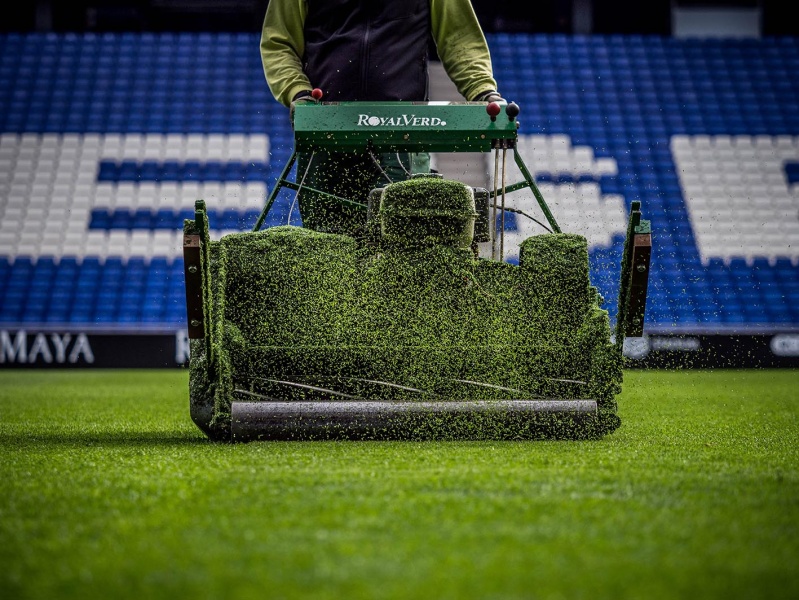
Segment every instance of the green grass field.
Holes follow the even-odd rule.
[[[4,371],[0,381],[0,598],[453,598],[799,598],[799,371],[625,372],[625,392],[619,399],[622,428],[599,442],[424,443],[378,442],[213,444],[205,440],[188,418],[186,371],[62,372]]]

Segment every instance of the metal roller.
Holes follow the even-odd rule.
[[[577,426],[584,428],[597,420],[597,403],[593,400],[574,400],[533,400],[410,402],[352,401],[233,401],[231,409],[231,432],[233,441],[304,439],[381,439],[385,438],[438,439],[473,438],[476,424],[491,438],[530,438],[555,433],[561,428],[565,434]]]

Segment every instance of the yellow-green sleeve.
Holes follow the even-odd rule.
[[[302,57],[304,53],[304,24],[307,12],[306,0],[270,0],[265,15],[260,44],[260,50],[265,77],[273,96],[285,106],[289,106],[293,97],[300,91],[311,89],[311,85],[302,68]]]
[[[472,100],[483,92],[498,89],[494,79],[490,55],[486,40],[473,9],[470,0],[430,0],[432,31],[439,57],[448,75],[465,99]]]

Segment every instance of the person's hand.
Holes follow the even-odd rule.
[[[505,102],[504,98],[495,90],[488,90],[478,95],[474,100],[478,102],[485,102],[489,103],[492,102]]]
[[[290,105],[290,121],[293,126],[294,119],[295,107],[299,104],[307,104],[311,103],[313,104],[317,103],[317,99],[313,96],[311,90],[305,90],[295,95]]]

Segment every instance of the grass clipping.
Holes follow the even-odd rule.
[[[576,429],[567,422],[542,428],[538,418],[492,415],[491,411],[431,422],[417,415],[373,437],[407,437],[530,438],[555,433],[557,437],[595,437],[618,427],[614,397],[621,390],[621,354],[611,342],[608,314],[598,306],[596,290],[589,284],[587,244],[583,236],[559,233],[530,237],[521,244],[519,266],[476,258],[463,234],[474,226],[474,208],[458,197],[451,206],[441,206],[441,194],[430,194],[429,187],[453,182],[411,179],[403,189],[391,189],[392,208],[401,194],[424,194],[436,200],[433,228],[423,231],[414,216],[394,210],[388,222],[390,242],[376,244],[296,227],[275,227],[260,232],[229,235],[210,245],[211,346],[195,341],[192,350],[192,402],[198,414],[208,415],[211,436],[229,437],[230,406],[238,390],[282,400],[338,399],[310,388],[334,389],[352,397],[385,400],[596,399],[600,417],[591,425]],[[396,214],[414,224],[415,232],[402,241],[397,229]],[[452,210],[452,227],[441,221]],[[286,386],[285,381],[301,383],[307,388]]]

